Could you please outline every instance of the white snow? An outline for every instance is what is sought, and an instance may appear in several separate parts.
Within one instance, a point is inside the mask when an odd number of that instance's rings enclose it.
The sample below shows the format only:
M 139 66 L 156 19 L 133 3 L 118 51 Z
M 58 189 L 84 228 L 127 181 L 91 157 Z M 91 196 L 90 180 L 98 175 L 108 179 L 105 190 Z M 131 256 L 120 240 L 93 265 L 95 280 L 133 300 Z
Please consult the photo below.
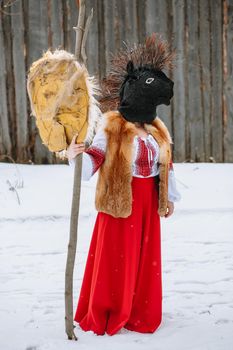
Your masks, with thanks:
M 181 201 L 176 203 L 174 215 L 167 219 L 161 219 L 162 227 L 163 310 L 163 321 L 154 334 L 141 334 L 123 329 L 114 336 L 98 336 L 91 332 L 84 332 L 77 326 L 75 330 L 79 342 L 68 341 L 64 329 L 64 276 L 69 228 L 73 180 L 73 174 L 69 165 L 17 165 L 0 163 L 0 335 L 0 350 L 55 350 L 74 349 L 89 350 L 98 348 L 116 350 L 122 349 L 133 350 L 206 350 L 233 349 L 233 337 L 233 164 L 174 163 L 177 185 L 182 197 Z M 88 249 L 96 214 L 94 202 L 96 175 L 90 181 L 82 183 L 78 245 L 74 282 L 74 309 L 76 307 Z

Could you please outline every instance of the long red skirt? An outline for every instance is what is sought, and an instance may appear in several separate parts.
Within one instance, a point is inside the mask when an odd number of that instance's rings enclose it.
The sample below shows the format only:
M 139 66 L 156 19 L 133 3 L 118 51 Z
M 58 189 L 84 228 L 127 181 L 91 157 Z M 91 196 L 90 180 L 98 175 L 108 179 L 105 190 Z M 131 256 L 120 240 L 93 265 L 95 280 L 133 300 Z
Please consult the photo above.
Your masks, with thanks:
M 102 336 L 105 332 L 109 335 L 114 335 L 123 327 L 130 330 L 145 333 L 153 333 L 161 323 L 162 315 L 162 284 L 161 261 L 160 218 L 157 212 L 158 208 L 158 189 L 157 178 L 132 178 L 132 192 L 133 196 L 132 213 L 128 218 L 115 218 L 107 214 L 99 212 L 97 216 L 91 241 L 77 308 L 74 319 L 84 331 L 91 331 Z

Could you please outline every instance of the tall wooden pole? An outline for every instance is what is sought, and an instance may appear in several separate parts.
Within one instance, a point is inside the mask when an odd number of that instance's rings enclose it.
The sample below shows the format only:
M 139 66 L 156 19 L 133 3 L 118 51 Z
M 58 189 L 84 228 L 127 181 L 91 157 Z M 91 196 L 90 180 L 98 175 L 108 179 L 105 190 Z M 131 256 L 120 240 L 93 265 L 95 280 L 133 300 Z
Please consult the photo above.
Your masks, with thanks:
M 65 278 L 65 322 L 66 332 L 68 339 L 73 340 L 71 339 L 78 340 L 74 332 L 73 317 L 73 275 L 75 260 L 77 243 L 78 231 L 78 222 L 80 202 L 81 184 L 82 158 L 82 154 L 79 154 L 75 160 L 75 166 L 74 175 L 73 190 L 72 203 L 70 223 L 70 234 L 68 248 L 66 267 Z M 81 0 L 76 2 L 79 6 L 79 11 L 78 22 L 77 27 L 74 28 L 76 32 L 76 36 L 75 55 L 78 61 L 86 64 L 85 45 L 87 34 L 93 14 L 93 10 L 87 20 L 86 25 L 85 24 L 85 0 Z

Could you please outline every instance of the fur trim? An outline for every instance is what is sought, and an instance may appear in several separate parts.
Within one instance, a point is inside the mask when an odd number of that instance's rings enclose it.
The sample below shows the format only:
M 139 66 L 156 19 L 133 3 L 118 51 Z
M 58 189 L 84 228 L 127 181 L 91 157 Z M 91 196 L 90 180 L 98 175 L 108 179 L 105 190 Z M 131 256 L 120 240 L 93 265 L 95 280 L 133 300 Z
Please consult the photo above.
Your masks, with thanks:
M 107 144 L 105 157 L 105 161 L 99 170 L 99 174 L 96 189 L 95 205 L 97 210 L 103 212 L 107 213 L 115 217 L 127 217 L 131 214 L 132 208 L 132 191 L 131 187 L 132 175 L 133 139 L 137 134 L 137 130 L 134 124 L 126 121 L 117 110 L 103 114 L 106 119 L 106 124 L 104 129 L 107 137 Z M 165 216 L 167 208 L 168 184 L 168 172 L 171 155 L 170 143 L 171 139 L 170 135 L 164 123 L 157 117 L 152 125 L 146 124 L 146 127 L 151 133 L 158 143 L 160 147 L 159 168 L 160 166 L 159 185 L 159 207 L 158 212 L 160 216 Z
M 99 103 L 97 100 L 94 96 L 100 95 L 100 89 L 94 77 L 87 76 L 86 78 L 86 82 L 89 98 L 88 122 L 88 127 L 86 136 L 84 142 L 85 142 L 90 145 L 95 135 L 100 123 L 102 118 L 102 114 L 99 107 Z
M 169 132 L 163 121 L 157 116 L 151 125 L 146 124 L 146 128 L 153 136 L 156 140 L 160 147 L 159 162 L 159 207 L 158 212 L 161 217 L 165 216 L 167 210 L 168 192 L 168 186 L 169 164 L 172 158 L 171 145 L 173 143 Z

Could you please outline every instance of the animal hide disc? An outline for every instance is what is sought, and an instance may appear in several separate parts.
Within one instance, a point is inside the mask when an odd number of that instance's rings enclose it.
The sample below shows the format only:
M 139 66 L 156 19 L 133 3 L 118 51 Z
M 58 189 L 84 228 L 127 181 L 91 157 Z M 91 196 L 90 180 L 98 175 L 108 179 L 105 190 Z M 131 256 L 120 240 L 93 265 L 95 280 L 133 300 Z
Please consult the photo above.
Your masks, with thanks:
M 94 97 L 99 92 L 98 87 L 93 77 L 90 77 L 85 66 L 80 64 L 76 61 L 75 56 L 63 50 L 55 50 L 54 52 L 48 51 L 41 58 L 34 62 L 30 68 L 28 77 L 27 86 L 28 93 L 30 100 L 32 112 L 36 119 L 36 122 L 42 142 L 47 146 L 50 151 L 55 152 L 66 150 L 74 135 L 78 132 L 77 142 L 84 142 L 91 143 L 95 133 L 101 114 L 98 105 L 98 103 Z

